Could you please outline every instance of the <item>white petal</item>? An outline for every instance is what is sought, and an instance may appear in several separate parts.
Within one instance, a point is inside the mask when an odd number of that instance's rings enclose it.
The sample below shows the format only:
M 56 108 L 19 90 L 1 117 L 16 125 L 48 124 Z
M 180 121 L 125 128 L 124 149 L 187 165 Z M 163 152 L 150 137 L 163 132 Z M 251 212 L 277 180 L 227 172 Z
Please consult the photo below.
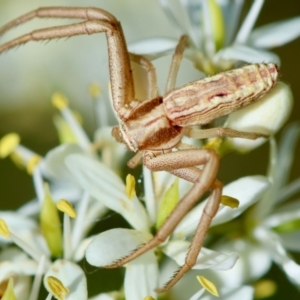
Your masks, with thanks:
M 7 224 L 8 228 L 16 233 L 21 237 L 26 237 L 26 236 L 38 231 L 39 229 L 36 222 L 29 218 L 19 213 L 15 212 L 5 211 L 6 212 L 2 211 L 0 213 L 0 218 L 4 220 L 5 220 L 6 224 Z M 11 240 L 3 237 L 4 236 L 0 236 L 0 242 L 9 243 L 11 243 Z
M 237 253 L 226 254 L 214 251 L 203 247 L 199 255 L 198 256 L 196 264 L 192 269 L 206 269 L 208 268 L 216 270 L 226 270 L 230 269 L 234 266 L 236 262 L 239 257 Z M 167 245 L 163 248 L 163 252 L 171 258 L 175 260 L 179 266 L 184 264 L 187 252 L 190 247 L 190 242 L 184 241 L 169 241 Z
M 74 182 L 74 179 L 71 174 L 69 169 L 65 166 L 64 161 L 66 157 L 70 154 L 83 153 L 82 149 L 78 145 L 74 144 L 63 144 L 48 152 L 43 161 L 43 171 L 48 178 L 57 180 Z
M 284 248 L 279 236 L 274 232 L 268 229 L 261 226 L 256 229 L 254 234 L 256 238 L 260 241 L 269 252 L 275 262 L 284 270 L 286 274 L 293 283 L 299 285 L 300 283 L 300 265 L 298 264 L 290 257 L 285 248 Z
M 266 177 L 262 176 L 250 176 L 241 178 L 225 186 L 223 190 L 223 195 L 230 196 L 236 198 L 241 202 L 238 208 L 234 209 L 227 207 L 223 207 L 217 214 L 214 218 L 212 222 L 212 226 L 224 223 L 238 216 L 244 211 L 251 205 L 260 199 L 269 186 L 269 183 Z M 174 231 L 174 236 L 184 236 L 192 234 L 195 230 L 198 224 L 204 207 L 207 200 L 205 200 L 198 205 L 188 214 L 185 217 L 179 224 Z
M 92 300 L 114 300 L 117 298 L 113 296 L 105 293 L 101 293 L 101 294 L 95 296 L 90 298 L 90 297 L 87 299 Z
M 234 46 L 222 49 L 214 56 L 214 60 L 217 64 L 219 60 L 226 60 L 241 61 L 249 63 L 275 63 L 280 66 L 280 58 L 275 54 L 271 52 L 262 50 L 259 50 L 242 45 L 234 45 Z
M 147 296 L 151 295 L 152 297 L 156 298 L 155 288 L 157 288 L 158 280 L 158 274 L 159 272 L 156 258 L 153 251 L 149 251 L 134 261 L 130 262 L 126 268 L 125 280 L 124 282 L 125 298 L 132 300 L 138 300 L 143 299 Z
M 204 298 L 201 298 L 201 297 L 205 291 L 205 289 L 203 288 L 201 289 L 197 292 L 191 297 L 190 296 L 189 300 L 200 300 Z
M 29 298 L 30 291 L 32 282 L 31 277 L 27 276 L 18 276 L 16 281 L 14 283 L 14 292 L 16 296 L 16 299 L 21 300 L 28 300 Z
M 140 245 L 146 242 L 152 238 L 152 235 L 148 233 L 129 229 L 124 229 L 118 228 L 116 229 L 112 229 L 101 233 L 92 240 L 88 246 L 86 252 L 86 258 L 88 262 L 92 265 L 100 267 L 101 266 L 105 266 L 111 264 L 121 258 L 126 256 L 134 250 Z
M 293 101 L 293 96 L 289 87 L 289 86 L 279 81 L 266 95 L 254 103 L 230 114 L 224 126 L 237 130 L 252 132 L 257 132 L 269 135 L 273 135 L 281 128 L 288 118 L 291 112 Z M 255 140 L 250 140 L 239 138 L 229 138 L 233 147 L 242 152 L 249 151 L 257 147 L 266 141 L 263 137 Z
M 128 47 L 129 52 L 136 53 L 142 55 L 149 55 L 152 57 L 159 57 L 168 54 L 173 53 L 175 48 L 176 48 L 178 41 L 177 39 L 169 38 L 164 38 L 157 37 L 153 38 L 149 38 L 137 41 L 133 43 L 130 43 Z
M 300 242 L 299 244 L 300 238 L 300 230 L 288 233 L 280 234 L 280 238 L 284 247 L 288 250 L 296 252 L 300 252 Z
M 251 286 L 241 286 L 243 287 L 239 287 L 232 289 L 233 288 L 224 287 L 220 288 L 219 293 L 222 298 L 220 299 L 225 300 L 253 300 L 254 298 L 254 288 Z M 214 300 L 217 298 L 216 297 L 212 295 L 207 293 L 205 296 L 198 300 Z
M 236 252 L 239 254 L 239 258 L 233 268 L 230 269 L 224 272 L 216 272 L 214 273 L 216 277 L 215 282 L 219 282 L 220 286 L 225 286 L 229 288 L 233 288 L 240 287 L 241 285 L 251 281 L 256 280 L 265 274 L 270 269 L 272 262 L 271 258 L 268 252 L 260 245 L 253 244 L 245 240 L 235 240 L 223 244 L 215 250 L 228 253 L 229 252 Z
M 280 46 L 285 44 L 299 37 L 300 33 L 300 17 L 296 17 L 287 20 L 273 23 L 257 28 L 252 32 L 248 41 L 249 45 L 260 48 L 271 48 Z
M 69 293 L 65 297 L 66 300 L 79 300 L 77 299 L 83 300 L 87 299 L 87 284 L 85 275 L 82 269 L 76 264 L 66 260 L 56 260 L 51 266 L 49 270 L 46 273 L 44 277 L 44 284 L 47 290 L 51 293 L 51 289 L 49 289 L 47 282 L 47 276 L 51 276 L 55 277 L 60 280 L 65 287 L 69 289 Z
M 291 222 L 295 220 L 299 220 L 300 218 L 300 211 L 299 202 L 295 202 L 289 207 L 284 207 L 280 208 L 274 213 L 270 216 L 265 219 L 262 224 L 268 227 L 275 227 L 287 222 Z
M 109 208 L 119 213 L 135 228 L 139 230 L 148 230 L 148 219 L 144 208 L 137 198 L 129 199 L 125 191 L 125 186 L 121 179 L 112 171 L 100 162 L 83 155 L 73 154 L 66 158 L 65 162 L 80 186 L 87 192 Z
M 26 275 L 33 275 L 35 274 L 37 270 L 38 264 L 37 262 L 29 258 L 24 252 L 17 248 L 14 248 L 10 247 L 3 250 L 2 251 L 0 255 L 1 266 L 0 269 L 0 281 L 6 280 L 11 274 Z

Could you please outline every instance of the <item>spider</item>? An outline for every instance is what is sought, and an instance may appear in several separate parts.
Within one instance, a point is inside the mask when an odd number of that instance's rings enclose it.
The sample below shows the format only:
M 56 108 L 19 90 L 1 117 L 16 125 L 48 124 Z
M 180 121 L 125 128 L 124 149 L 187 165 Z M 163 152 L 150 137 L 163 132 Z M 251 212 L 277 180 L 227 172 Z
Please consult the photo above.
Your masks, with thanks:
M 28 42 L 104 32 L 107 40 L 112 98 L 113 106 L 119 121 L 119 126 L 114 128 L 112 134 L 116 140 L 125 144 L 129 150 L 137 153 L 128 163 L 130 167 L 135 167 L 141 161 L 152 171 L 167 171 L 177 176 L 193 183 L 192 188 L 181 200 L 152 239 L 131 253 L 105 268 L 113 268 L 121 266 L 162 243 L 173 231 L 176 226 L 190 210 L 206 191 L 210 191 L 210 196 L 204 209 L 184 263 L 166 285 L 157 292 L 163 292 L 171 288 L 195 263 L 212 220 L 218 210 L 222 193 L 222 183 L 216 178 L 219 167 L 219 158 L 215 151 L 206 149 L 196 148 L 181 142 L 183 135 L 198 139 L 220 136 L 236 137 L 254 139 L 265 136 L 259 133 L 243 132 L 221 127 L 208 129 L 198 129 L 191 126 L 206 124 L 253 102 L 266 93 L 276 82 L 278 75 L 277 65 L 271 63 L 267 64 L 254 64 L 225 72 L 175 88 L 176 77 L 180 65 L 184 50 L 188 45 L 188 36 L 182 36 L 177 46 L 173 56 L 167 82 L 167 93 L 162 96 L 158 95 L 156 84 L 156 74 L 152 63 L 144 57 L 129 53 L 123 33 L 122 27 L 115 17 L 106 11 L 98 8 L 54 7 L 45 7 L 30 12 L 8 23 L 0 29 L 0 34 L 20 24 L 35 18 L 69 18 L 84 19 L 82 23 L 39 29 L 17 38 L 0 46 L 0 53 L 21 44 Z M 131 71 L 130 60 L 134 60 L 145 68 L 147 72 L 147 99 L 143 101 L 136 100 L 134 93 L 134 84 Z

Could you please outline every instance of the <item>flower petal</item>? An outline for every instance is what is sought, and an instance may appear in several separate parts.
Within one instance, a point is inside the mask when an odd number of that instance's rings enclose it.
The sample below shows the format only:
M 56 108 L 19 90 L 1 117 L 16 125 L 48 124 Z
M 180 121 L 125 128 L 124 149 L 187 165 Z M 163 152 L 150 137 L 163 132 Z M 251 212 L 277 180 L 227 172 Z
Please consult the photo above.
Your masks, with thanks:
M 249 63 L 274 63 L 278 65 L 280 65 L 280 58 L 275 54 L 271 52 L 262 50 L 259 50 L 242 45 L 237 44 L 235 45 L 230 47 L 224 48 L 217 53 L 214 57 L 214 61 L 217 63 L 221 60 L 226 60 L 241 61 Z
M 157 288 L 159 271 L 158 268 L 157 259 L 153 251 L 149 251 L 137 259 L 133 261 L 126 267 L 126 271 L 124 284 L 125 296 L 126 299 L 137 300 L 143 299 L 147 296 L 151 296 L 156 298 L 156 293 L 153 291 Z
M 274 261 L 284 270 L 286 274 L 293 283 L 299 285 L 300 283 L 300 265 L 295 262 L 288 254 L 281 241 L 279 236 L 274 232 L 266 228 L 261 226 L 256 229 L 254 233 L 255 237 L 259 240 L 270 253 Z
M 222 207 L 214 218 L 211 226 L 217 225 L 228 221 L 238 216 L 244 211 L 251 205 L 260 199 L 269 186 L 269 183 L 266 177 L 262 176 L 250 176 L 241 178 L 225 186 L 223 190 L 223 194 L 237 199 L 241 202 L 237 209 L 232 209 L 228 207 Z M 207 200 L 205 200 L 198 205 L 192 210 L 185 217 L 179 224 L 174 231 L 174 235 L 179 237 L 189 235 L 194 233 L 200 219 L 202 212 Z
M 250 35 L 248 42 L 250 46 L 261 48 L 271 48 L 281 46 L 299 37 L 300 33 L 300 16 L 286 20 L 268 24 L 264 26 L 255 29 Z
M 36 222 L 29 218 L 24 216 L 20 213 L 7 211 L 4 211 L 0 212 L 0 219 L 6 220 L 5 221 L 9 229 L 17 233 L 20 237 L 24 236 L 25 237 L 29 234 L 33 235 L 32 234 L 33 232 L 37 232 L 39 230 Z M 0 234 L 0 243 L 11 243 L 11 240 L 3 237 Z
M 239 257 L 237 253 L 226 254 L 214 251 L 203 247 L 199 255 L 198 256 L 197 261 L 193 269 L 206 269 L 208 268 L 216 270 L 226 270 L 230 269 L 234 266 L 236 262 Z M 190 246 L 190 242 L 180 240 L 177 241 L 169 241 L 167 245 L 163 248 L 163 252 L 171 258 L 175 260 L 177 264 L 181 266 L 184 264 L 187 252 Z
M 224 126 L 237 130 L 252 132 L 257 132 L 269 135 L 274 135 L 283 125 L 285 123 L 291 112 L 293 103 L 293 96 L 290 87 L 286 84 L 282 82 L 278 82 L 271 90 L 260 99 L 254 103 L 230 114 Z M 238 151 L 243 152 L 249 151 L 257 147 L 267 140 L 264 138 L 259 138 L 255 140 L 251 140 L 239 138 L 229 138 L 228 141 L 230 141 L 232 147 Z
M 87 284 L 85 275 L 82 269 L 76 264 L 66 260 L 56 260 L 51 267 L 46 273 L 44 277 L 44 284 L 49 293 L 51 293 L 51 290 L 48 285 L 47 281 L 47 277 L 52 276 L 60 280 L 65 287 L 70 291 L 65 297 L 66 300 L 75 300 L 79 299 L 84 300 L 88 298 L 87 293 Z
M 124 229 L 119 228 L 115 229 L 112 229 L 101 233 L 94 238 L 90 243 L 87 248 L 86 253 L 86 259 L 90 264 L 98 267 L 103 266 L 109 265 L 121 258 L 126 256 L 142 244 L 143 244 L 152 238 L 152 236 L 150 233 L 133 230 L 129 229 Z
M 178 39 L 170 38 L 166 38 L 157 37 L 153 38 L 149 38 L 140 40 L 133 43 L 130 43 L 128 47 L 129 52 L 136 53 L 137 53 L 144 56 L 149 56 L 152 58 L 157 58 L 174 52 L 178 42 Z
M 1 263 L 0 274 L 0 281 L 3 281 L 7 279 L 11 274 L 26 275 L 33 275 L 36 273 L 38 265 L 37 262 L 29 258 L 24 252 L 17 248 L 14 248 L 10 247 L 1 251 L 0 258 Z
M 65 162 L 80 186 L 91 195 L 109 208 L 119 213 L 135 228 L 139 230 L 148 230 L 148 219 L 144 208 L 135 195 L 131 201 L 128 197 L 125 191 L 125 186 L 121 179 L 112 171 L 100 162 L 80 154 L 72 154 L 66 158 Z

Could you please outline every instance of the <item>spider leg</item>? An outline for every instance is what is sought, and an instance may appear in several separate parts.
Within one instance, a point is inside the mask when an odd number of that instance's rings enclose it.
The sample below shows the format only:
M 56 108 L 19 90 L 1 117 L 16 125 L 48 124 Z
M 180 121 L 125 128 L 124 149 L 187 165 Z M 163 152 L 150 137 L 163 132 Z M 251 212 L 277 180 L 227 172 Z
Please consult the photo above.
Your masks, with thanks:
M 199 129 L 191 127 L 187 127 L 186 129 L 185 127 L 185 135 L 191 138 L 198 139 L 202 139 L 214 137 L 228 137 L 235 138 L 256 139 L 261 137 L 266 138 L 268 137 L 268 136 L 264 134 L 256 132 L 248 132 L 236 130 L 230 128 L 222 127 L 218 127 L 207 129 Z
M 144 164 L 152 171 L 168 171 L 180 177 L 193 182 L 194 184 L 190 191 L 184 196 L 159 230 L 153 238 L 145 244 L 141 246 L 127 256 L 119 260 L 115 263 L 104 267 L 107 268 L 113 268 L 121 266 L 127 263 L 162 243 L 170 235 L 178 224 L 197 202 L 200 198 L 207 190 L 212 189 L 211 194 L 202 214 L 192 245 L 187 255 L 185 264 L 180 268 L 178 272 L 163 289 L 159 292 L 167 290 L 175 284 L 195 263 L 202 246 L 207 231 L 213 218 L 218 210 L 220 202 L 222 190 L 222 184 L 215 180 L 219 166 L 219 159 L 217 154 L 213 151 L 202 149 L 196 149 L 192 150 L 185 150 L 167 153 L 154 157 L 151 152 L 144 153 Z M 201 171 L 193 166 L 203 165 L 203 171 Z
M 176 80 L 180 65 L 183 57 L 183 53 L 185 49 L 188 45 L 188 37 L 187 35 L 183 35 L 180 39 L 173 55 L 170 67 L 166 85 L 166 89 L 165 93 L 175 88 Z
M 42 29 L 36 30 L 12 40 L 0 46 L 0 53 L 30 41 L 36 41 L 67 37 L 104 32 L 106 35 L 108 47 L 110 76 L 113 104 L 114 108 L 120 119 L 124 120 L 130 113 L 132 107 L 138 104 L 138 101 L 133 101 L 134 97 L 134 85 L 131 72 L 129 56 L 122 28 L 116 18 L 104 10 L 96 8 L 85 8 L 55 7 L 39 8 L 16 19 L 4 26 L 0 30 L 0 35 L 8 30 L 20 24 L 28 21 L 36 17 L 43 18 L 79 18 L 86 19 L 86 21 L 69 25 L 51 27 Z

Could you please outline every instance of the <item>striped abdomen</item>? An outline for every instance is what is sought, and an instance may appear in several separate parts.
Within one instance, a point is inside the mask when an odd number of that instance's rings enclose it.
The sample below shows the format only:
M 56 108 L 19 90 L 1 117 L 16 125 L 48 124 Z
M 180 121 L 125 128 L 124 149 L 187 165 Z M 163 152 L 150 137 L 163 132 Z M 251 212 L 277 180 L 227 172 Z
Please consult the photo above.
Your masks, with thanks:
M 252 103 L 263 95 L 276 83 L 278 76 L 277 65 L 270 63 L 268 64 L 258 64 L 248 65 L 244 67 L 228 71 L 197 81 L 189 83 L 183 86 L 171 91 L 164 96 L 163 101 L 167 117 L 175 124 L 179 126 L 187 126 L 199 124 L 207 124 L 213 120 L 230 113 Z

